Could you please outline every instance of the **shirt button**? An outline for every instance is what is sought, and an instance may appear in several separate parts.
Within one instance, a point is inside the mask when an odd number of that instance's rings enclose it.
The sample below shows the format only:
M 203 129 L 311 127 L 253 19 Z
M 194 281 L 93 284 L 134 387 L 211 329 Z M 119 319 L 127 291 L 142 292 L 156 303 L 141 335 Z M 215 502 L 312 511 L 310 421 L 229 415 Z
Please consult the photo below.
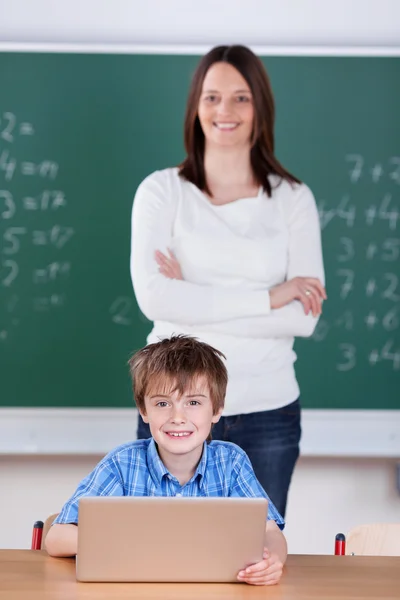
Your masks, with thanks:
M 182 494 L 181 493 L 177 493 L 176 496 L 177 497 L 182 497 Z

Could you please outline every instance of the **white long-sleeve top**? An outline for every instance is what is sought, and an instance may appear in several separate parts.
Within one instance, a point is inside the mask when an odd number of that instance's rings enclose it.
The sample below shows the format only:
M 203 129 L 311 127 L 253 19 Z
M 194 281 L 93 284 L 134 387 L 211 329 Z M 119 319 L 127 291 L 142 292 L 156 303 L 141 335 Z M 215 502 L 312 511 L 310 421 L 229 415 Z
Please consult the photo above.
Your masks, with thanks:
M 178 333 L 190 334 L 222 351 L 226 355 L 229 378 L 224 415 L 232 415 L 280 408 L 294 401 L 300 394 L 294 370 L 296 355 L 293 350 L 294 336 L 311 336 L 318 319 L 305 314 L 302 304 L 296 300 L 279 309 L 271 309 L 268 289 L 297 276 L 317 277 L 324 283 L 324 274 L 318 213 L 312 193 L 305 184 L 291 184 L 274 176 L 269 177 L 274 191 L 270 199 L 261 187 L 256 197 L 239 199 L 224 205 L 213 205 L 205 194 L 194 185 L 180 178 L 176 168 L 154 172 L 141 183 L 135 196 L 132 213 L 131 274 L 138 305 L 146 317 L 155 323 L 146 342 L 151 343 Z M 166 254 L 171 248 L 180 264 L 184 280 L 169 279 L 159 273 L 154 254 L 157 249 Z

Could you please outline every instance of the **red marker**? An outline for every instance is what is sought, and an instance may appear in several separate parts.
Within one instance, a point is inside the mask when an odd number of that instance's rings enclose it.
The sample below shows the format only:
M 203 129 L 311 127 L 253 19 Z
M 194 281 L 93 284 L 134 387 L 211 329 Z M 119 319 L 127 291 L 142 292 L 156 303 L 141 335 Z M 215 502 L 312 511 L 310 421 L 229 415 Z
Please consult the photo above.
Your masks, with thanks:
M 345 549 L 346 545 L 345 536 L 343 533 L 338 533 L 335 537 L 335 555 L 345 555 Z
M 43 528 L 43 521 L 36 521 L 34 524 L 33 528 L 32 537 L 31 549 L 34 550 L 39 550 L 41 549 L 41 545 Z

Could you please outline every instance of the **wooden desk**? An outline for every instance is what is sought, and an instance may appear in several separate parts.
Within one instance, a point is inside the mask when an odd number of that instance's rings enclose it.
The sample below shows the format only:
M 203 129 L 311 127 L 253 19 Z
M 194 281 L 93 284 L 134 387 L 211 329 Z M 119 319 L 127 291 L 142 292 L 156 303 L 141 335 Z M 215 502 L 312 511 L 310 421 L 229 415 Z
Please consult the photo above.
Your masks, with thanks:
M 357 557 L 292 555 L 288 557 L 285 571 L 280 584 L 272 587 L 257 587 L 244 584 L 150 584 L 77 583 L 75 577 L 75 559 L 58 559 L 49 557 L 45 551 L 17 550 L 0 550 L 0 600 L 118 600 L 123 598 L 146 600 L 242 600 L 263 598 L 273 600 L 400 600 L 400 557 Z

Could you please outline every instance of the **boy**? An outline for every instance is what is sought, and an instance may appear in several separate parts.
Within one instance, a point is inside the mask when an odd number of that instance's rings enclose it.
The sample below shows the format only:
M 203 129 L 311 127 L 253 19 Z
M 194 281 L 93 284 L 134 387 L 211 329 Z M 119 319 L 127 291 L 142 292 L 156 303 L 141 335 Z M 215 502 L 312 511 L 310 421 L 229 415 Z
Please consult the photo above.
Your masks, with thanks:
M 256 478 L 247 455 L 235 444 L 218 441 L 209 441 L 212 424 L 219 421 L 223 408 L 227 383 L 227 372 L 221 357 L 225 358 L 221 352 L 191 337 L 178 335 L 147 346 L 134 355 L 129 362 L 137 407 L 145 422 L 149 423 L 152 438 L 124 444 L 111 451 L 79 485 L 76 491 L 63 507 L 48 534 L 45 543 L 48 553 L 53 556 L 74 556 L 77 552 L 79 499 L 83 496 L 125 495 L 138 496 L 211 496 L 268 497 Z M 280 529 L 285 523 L 270 500 L 263 560 L 238 573 L 238 581 L 256 585 L 271 585 L 279 582 L 287 553 L 286 541 Z

